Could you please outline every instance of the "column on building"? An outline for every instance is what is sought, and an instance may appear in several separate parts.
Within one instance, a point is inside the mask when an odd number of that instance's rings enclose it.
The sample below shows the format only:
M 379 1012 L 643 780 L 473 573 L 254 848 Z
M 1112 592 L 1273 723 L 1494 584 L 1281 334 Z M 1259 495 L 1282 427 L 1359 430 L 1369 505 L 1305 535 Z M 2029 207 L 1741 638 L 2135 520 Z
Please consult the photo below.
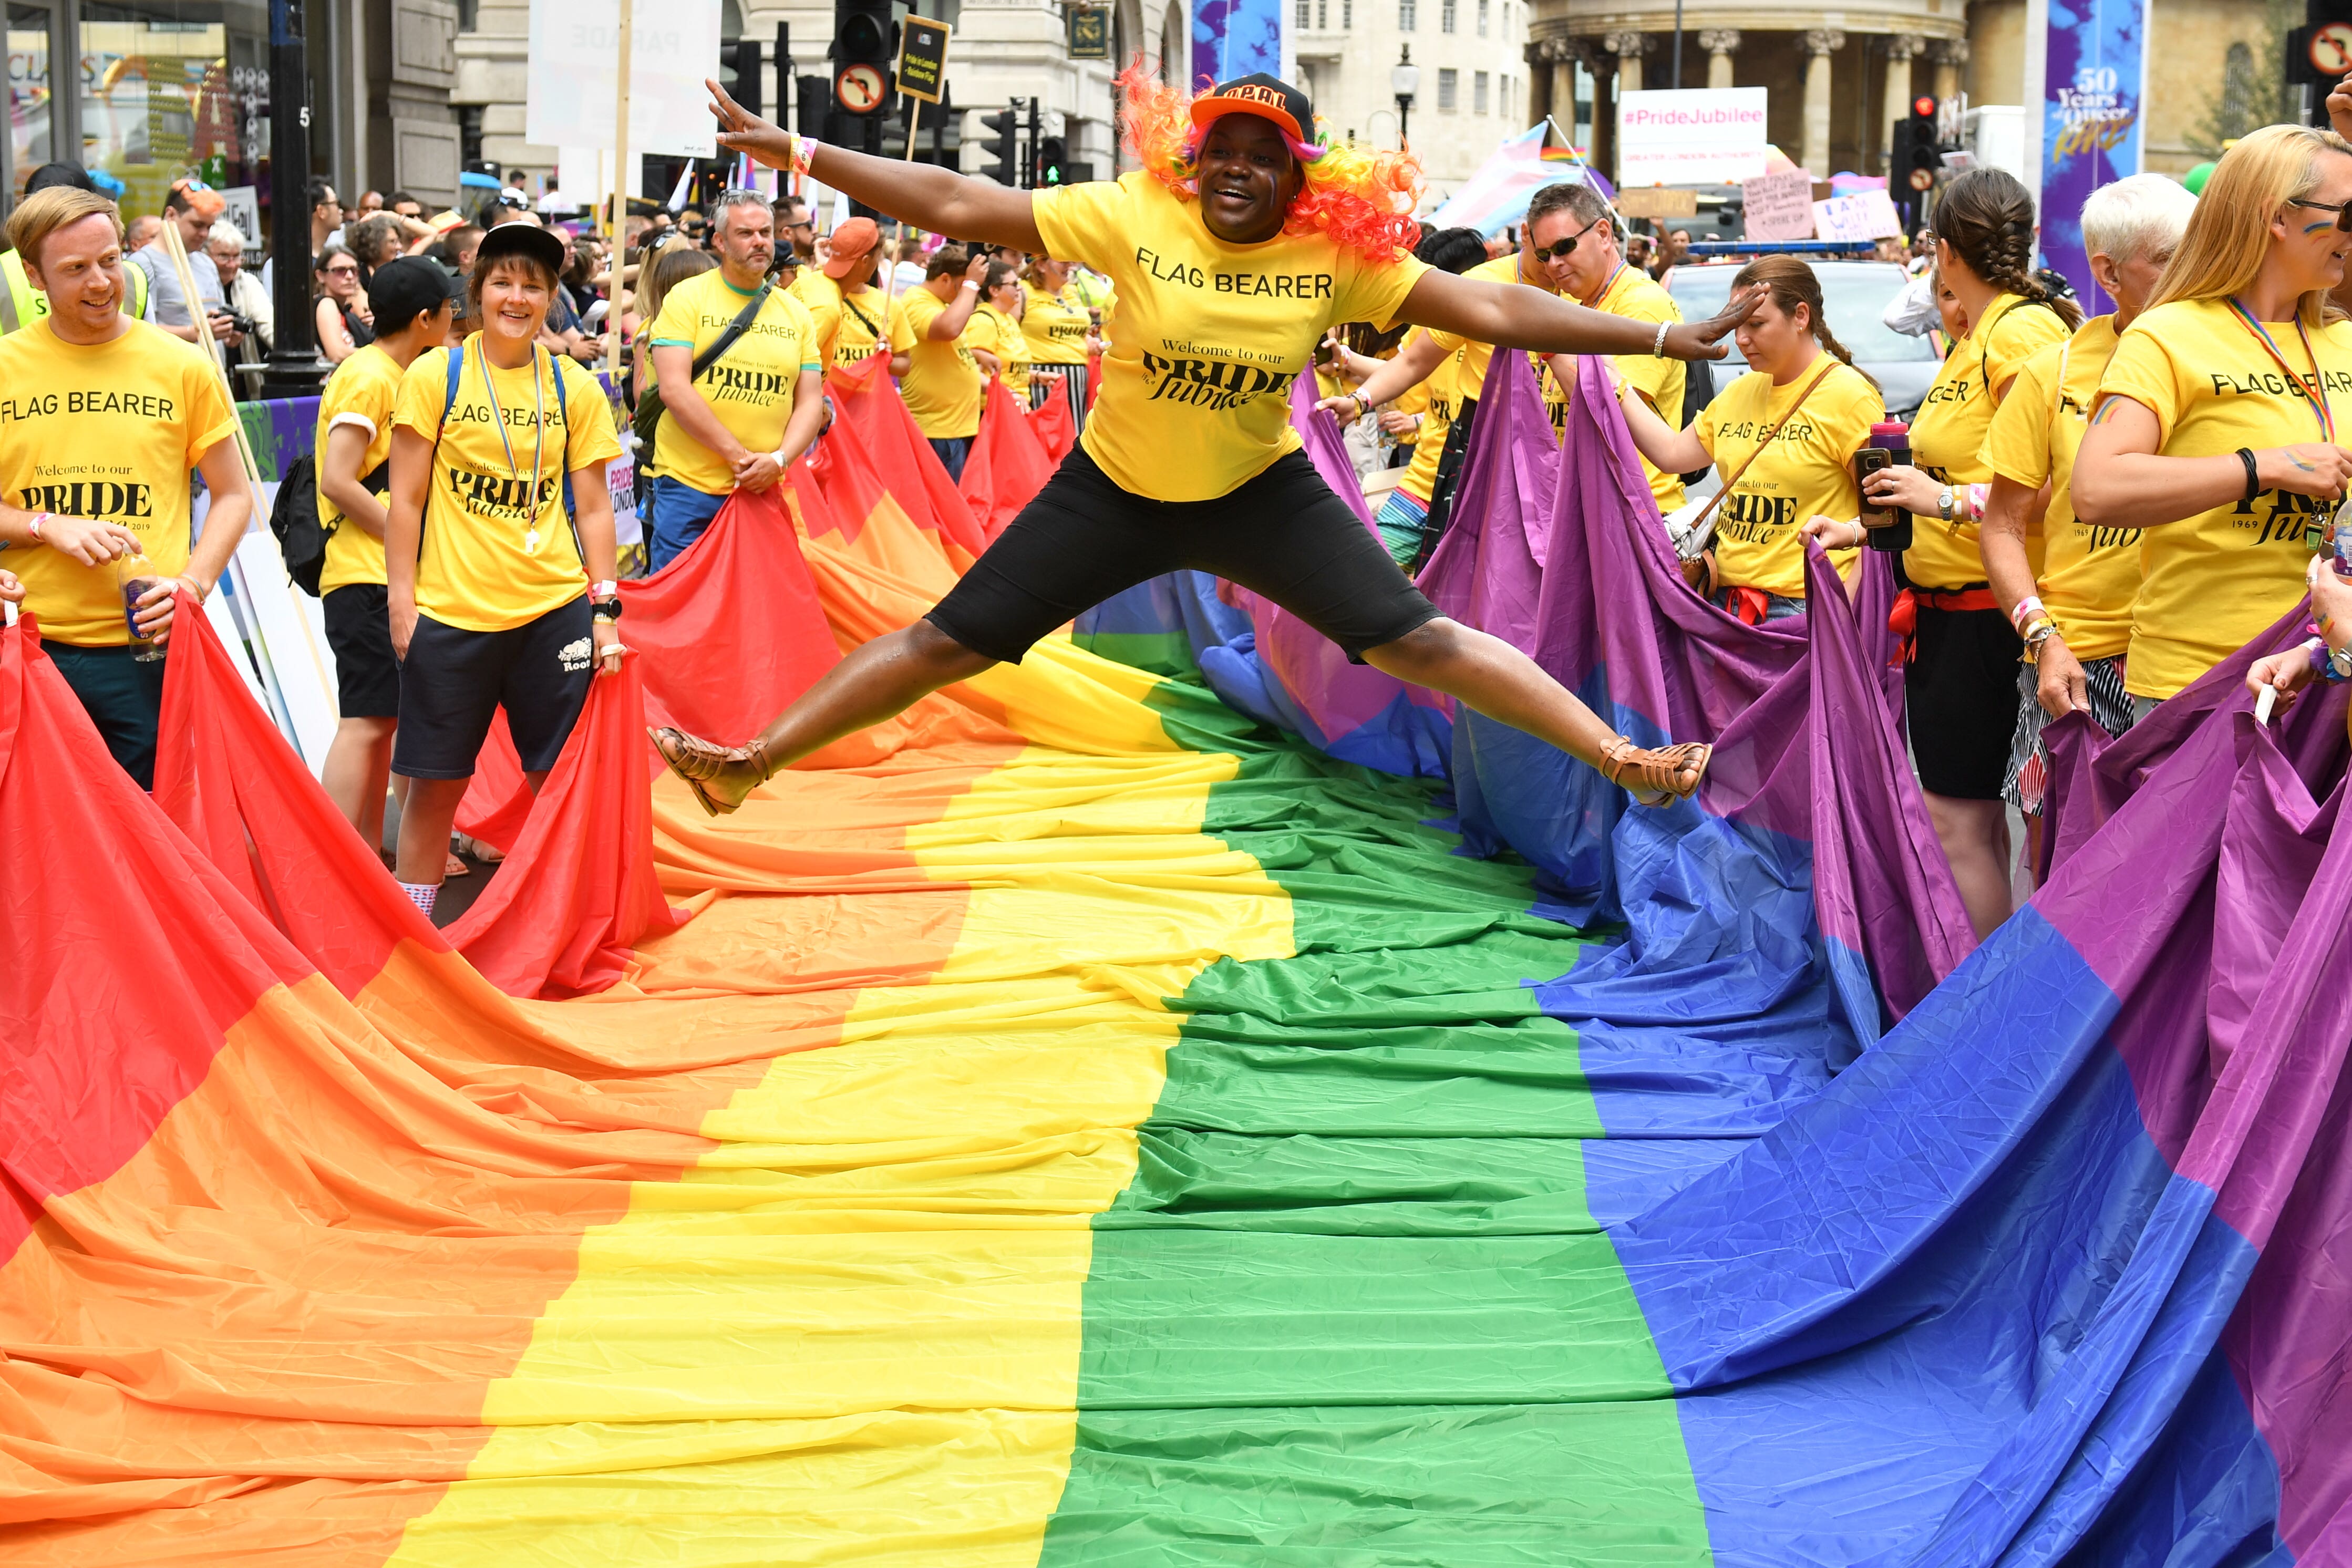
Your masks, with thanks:
M 1883 158 L 1892 149 L 1895 129 L 1908 116 L 1912 97 L 1912 60 L 1926 50 L 1927 41 L 1923 37 L 1897 33 L 1886 38 L 1887 60 L 1883 96 L 1883 136 L 1878 151 Z
M 1711 89 L 1725 89 L 1734 86 L 1733 56 L 1740 47 L 1741 34 L 1737 28 L 1707 28 L 1698 32 L 1697 41 L 1709 56 L 1707 86 Z
M 1966 38 L 1938 39 L 1932 47 L 1931 58 L 1934 63 L 1934 94 L 1938 100 L 1957 98 L 1960 91 L 1960 68 L 1969 60 L 1970 46 Z
M 1617 61 L 1617 81 L 1619 92 L 1635 91 L 1643 89 L 1643 57 L 1654 41 L 1645 34 L 1629 30 L 1610 33 L 1603 36 L 1602 46 Z
M 1832 57 L 1845 46 L 1844 33 L 1827 28 L 1808 30 L 1803 37 L 1809 56 L 1804 78 L 1802 166 L 1817 179 L 1826 178 L 1831 162 Z

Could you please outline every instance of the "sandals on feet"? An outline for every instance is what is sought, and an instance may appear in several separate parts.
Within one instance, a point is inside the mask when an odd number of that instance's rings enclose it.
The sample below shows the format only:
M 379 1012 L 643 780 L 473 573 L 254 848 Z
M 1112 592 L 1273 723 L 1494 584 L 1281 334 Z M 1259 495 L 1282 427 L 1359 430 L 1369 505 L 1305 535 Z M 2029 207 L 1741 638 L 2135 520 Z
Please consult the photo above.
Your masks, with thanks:
M 739 764 L 751 764 L 763 779 L 768 771 L 760 747 L 723 747 L 668 726 L 648 729 L 648 735 L 669 769 L 686 784 L 707 813 L 713 817 L 735 812 L 744 797 L 727 799 L 706 788 Z
M 1627 789 L 1640 805 L 1655 807 L 1692 795 L 1699 787 L 1711 760 L 1712 745 L 1687 742 L 1656 750 L 1637 747 L 1629 738 L 1620 735 L 1604 747 L 1597 767 L 1606 779 Z

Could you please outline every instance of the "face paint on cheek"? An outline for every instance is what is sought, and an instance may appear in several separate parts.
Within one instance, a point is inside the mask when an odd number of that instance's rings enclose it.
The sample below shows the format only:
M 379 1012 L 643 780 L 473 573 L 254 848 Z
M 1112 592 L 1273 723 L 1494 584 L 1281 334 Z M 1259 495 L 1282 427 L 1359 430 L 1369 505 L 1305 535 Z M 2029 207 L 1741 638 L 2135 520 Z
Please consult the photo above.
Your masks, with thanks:
M 2306 237 L 2325 231 L 2336 228 L 2337 225 L 2331 222 L 2307 225 L 2303 231 Z

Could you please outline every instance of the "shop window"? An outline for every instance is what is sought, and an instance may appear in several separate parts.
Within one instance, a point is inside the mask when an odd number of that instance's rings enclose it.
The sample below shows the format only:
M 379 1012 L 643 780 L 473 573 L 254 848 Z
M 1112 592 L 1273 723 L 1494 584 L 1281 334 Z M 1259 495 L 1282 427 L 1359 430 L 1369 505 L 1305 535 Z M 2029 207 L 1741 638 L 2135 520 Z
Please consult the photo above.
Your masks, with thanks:
M 11 5 L 7 7 L 8 110 L 12 180 L 11 196 L 20 195 L 32 170 L 53 160 L 49 30 L 50 14 L 46 7 Z
M 85 164 L 123 182 L 122 208 L 131 216 L 160 212 L 172 181 L 192 174 L 220 189 L 258 185 L 268 148 L 269 104 L 267 63 L 268 7 L 257 0 L 197 0 L 194 3 L 123 4 L 85 0 L 81 6 L 80 117 Z

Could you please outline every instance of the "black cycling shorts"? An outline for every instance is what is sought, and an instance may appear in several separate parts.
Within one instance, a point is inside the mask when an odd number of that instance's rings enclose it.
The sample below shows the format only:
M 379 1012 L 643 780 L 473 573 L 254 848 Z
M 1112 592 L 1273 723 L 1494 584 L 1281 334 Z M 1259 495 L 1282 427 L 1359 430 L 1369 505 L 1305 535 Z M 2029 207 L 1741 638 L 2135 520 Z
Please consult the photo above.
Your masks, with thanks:
M 404 777 L 450 780 L 470 778 L 499 706 L 507 710 L 509 731 L 524 772 L 551 770 L 585 702 L 593 672 L 592 608 L 584 595 L 520 626 L 493 632 L 467 631 L 420 615 L 400 672 L 399 714 L 392 771 Z
M 1379 539 L 1330 488 L 1303 451 L 1288 453 L 1230 493 L 1210 500 L 1174 502 L 1139 497 L 1114 484 L 1080 446 L 1070 452 L 1049 480 L 926 618 L 961 646 L 994 660 L 1017 663 L 1034 643 L 1080 614 L 1129 587 L 1178 569 L 1194 569 L 1230 580 L 1294 612 L 1358 661 L 1364 651 L 1402 637 L 1441 614 L 1392 562 Z
M 322 600 L 326 636 L 335 660 L 340 714 L 343 718 L 398 718 L 400 668 L 390 637 L 386 588 L 383 584 L 349 584 L 327 592 Z
M 1910 739 L 1923 790 L 1952 799 L 1999 800 L 2001 796 L 2018 717 L 2017 676 L 2022 644 L 2005 614 L 1998 608 L 1950 611 L 1922 606 L 1917 610 L 1914 658 L 1906 669 L 1906 699 Z

